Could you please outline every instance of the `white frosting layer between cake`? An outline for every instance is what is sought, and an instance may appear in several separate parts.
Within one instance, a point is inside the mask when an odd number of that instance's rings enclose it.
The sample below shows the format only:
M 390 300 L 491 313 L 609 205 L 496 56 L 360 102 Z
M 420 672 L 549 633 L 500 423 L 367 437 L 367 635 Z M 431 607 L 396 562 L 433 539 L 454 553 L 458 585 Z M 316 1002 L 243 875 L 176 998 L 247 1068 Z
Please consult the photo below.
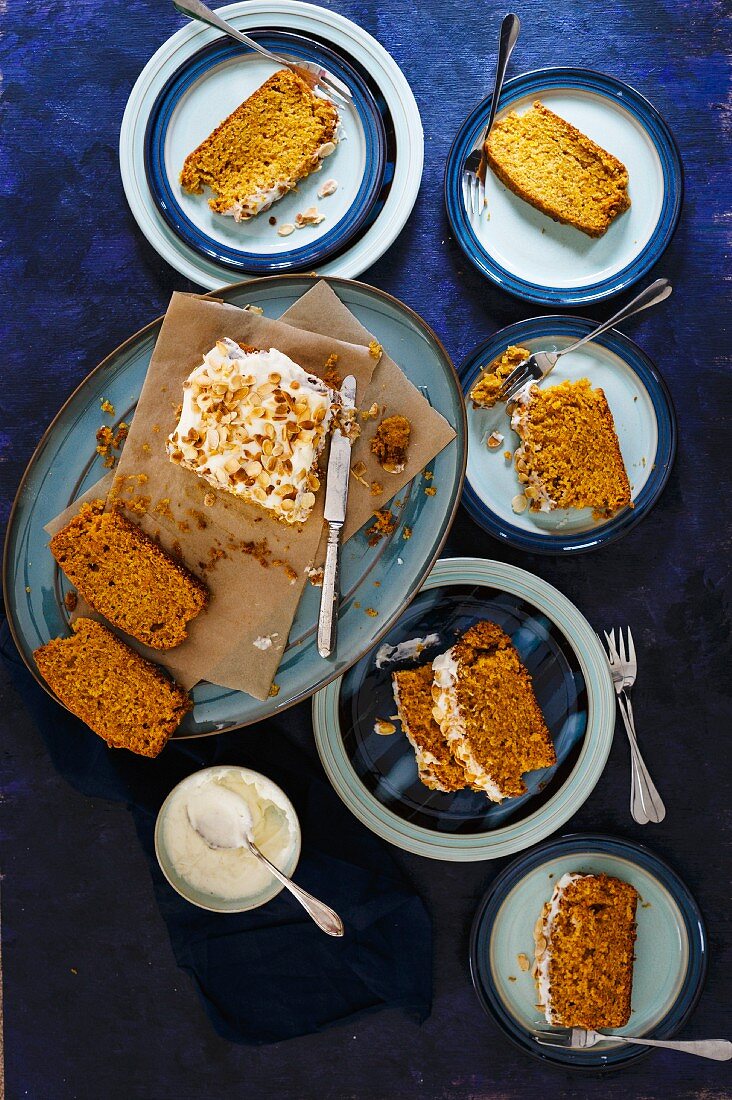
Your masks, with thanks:
M 443 734 L 448 741 L 454 754 L 465 767 L 467 780 L 472 787 L 483 790 L 491 801 L 501 802 L 506 795 L 502 792 L 496 781 L 476 759 L 470 747 L 465 723 L 459 706 L 457 687 L 459 666 L 454 654 L 454 647 L 433 660 L 434 685 L 433 690 L 433 715 Z
M 560 908 L 562 899 L 567 888 L 571 883 L 585 876 L 574 873 L 565 873 L 556 883 L 548 908 L 542 923 L 542 933 L 547 945 L 543 952 L 536 951 L 536 980 L 539 996 L 539 1001 L 543 1007 L 546 1020 L 550 1025 L 555 1023 L 551 1002 L 551 988 L 549 976 L 549 970 L 551 958 L 551 937 L 552 927 Z
M 215 487 L 259 505 L 289 523 L 303 522 L 310 515 L 320 483 L 315 467 L 332 418 L 335 394 L 319 379 L 310 375 L 288 357 L 275 349 L 246 353 L 232 339 L 224 338 L 212 349 L 184 383 L 183 405 L 178 425 L 166 442 L 170 460 L 196 473 Z

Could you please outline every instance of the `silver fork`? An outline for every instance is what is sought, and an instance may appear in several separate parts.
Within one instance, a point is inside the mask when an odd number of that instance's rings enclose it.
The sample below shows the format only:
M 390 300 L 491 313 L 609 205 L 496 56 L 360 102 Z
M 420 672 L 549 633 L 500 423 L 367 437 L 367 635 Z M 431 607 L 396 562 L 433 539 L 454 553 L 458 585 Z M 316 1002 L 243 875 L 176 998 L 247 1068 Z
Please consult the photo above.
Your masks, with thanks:
M 300 60 L 296 63 L 287 60 L 271 52 L 251 38 L 228 23 L 217 13 L 208 8 L 201 0 L 172 0 L 178 11 L 192 19 L 196 19 L 221 31 L 269 59 L 279 66 L 288 68 L 301 78 L 313 89 L 319 86 L 332 98 L 345 106 L 351 105 L 353 98 L 349 88 L 340 80 L 316 64 Z
M 520 19 L 514 14 L 509 14 L 504 17 L 500 32 L 496 73 L 488 123 L 478 147 L 469 154 L 463 165 L 462 184 L 465 206 L 471 216 L 481 215 L 485 204 L 485 179 L 487 165 L 485 155 L 485 144 L 493 124 L 508 63 L 520 31 Z
M 555 1032 L 538 1031 L 533 1033 L 536 1042 L 543 1046 L 579 1049 L 588 1049 L 603 1041 L 616 1041 L 630 1044 L 668 1049 L 686 1053 L 709 1059 L 722 1061 L 732 1059 L 732 1043 L 725 1039 L 692 1041 L 658 1040 L 646 1039 L 617 1034 L 608 1035 L 589 1029 L 573 1028 L 565 1031 L 559 1030 Z
M 628 626 L 627 650 L 622 630 L 618 629 L 618 642 L 616 646 L 614 628 L 610 633 L 604 632 L 608 651 L 608 661 L 620 711 L 626 730 L 631 750 L 631 815 L 638 824 L 659 823 L 664 819 L 666 812 L 664 804 L 652 780 L 639 750 L 630 695 L 630 690 L 636 680 L 637 668 L 636 652 L 631 631 Z
M 499 391 L 497 400 L 510 401 L 520 389 L 532 381 L 537 382 L 547 376 L 554 368 L 561 357 L 593 340 L 616 324 L 635 314 L 655 305 L 666 299 L 672 293 L 673 287 L 667 279 L 661 278 L 655 281 L 606 321 L 586 335 L 562 350 L 550 352 L 543 351 L 535 352 L 516 366 L 503 382 Z M 484 369 L 491 368 L 489 363 Z

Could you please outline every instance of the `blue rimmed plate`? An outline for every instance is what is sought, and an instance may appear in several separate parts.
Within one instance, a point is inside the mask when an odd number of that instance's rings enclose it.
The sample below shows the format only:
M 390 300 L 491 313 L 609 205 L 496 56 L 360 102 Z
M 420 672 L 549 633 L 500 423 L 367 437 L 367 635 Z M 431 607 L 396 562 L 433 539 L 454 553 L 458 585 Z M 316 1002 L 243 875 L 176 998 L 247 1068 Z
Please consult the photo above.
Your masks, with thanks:
M 418 108 L 409 84 L 395 61 L 375 38 L 358 25 L 333 10 L 298 0 L 239 0 L 217 11 L 238 29 L 252 34 L 263 27 L 325 45 L 361 77 L 377 104 L 386 132 L 386 162 L 382 187 L 368 220 L 350 242 L 317 267 L 320 275 L 355 278 L 382 257 L 403 228 L 416 201 L 423 169 L 424 139 Z M 233 269 L 189 246 L 169 224 L 151 195 L 145 168 L 145 137 L 152 108 L 168 81 L 206 46 L 221 39 L 218 31 L 195 20 L 188 20 L 150 58 L 131 90 L 122 121 L 119 142 L 120 171 L 127 200 L 136 223 L 154 250 L 184 277 L 212 291 L 231 282 Z M 293 243 L 298 246 L 306 230 L 301 230 Z M 339 154 L 345 153 L 347 138 Z
M 315 267 L 346 247 L 377 215 L 376 204 L 386 180 L 387 146 L 383 99 L 380 108 L 371 89 L 344 57 L 322 43 L 279 30 L 255 28 L 251 32 L 260 44 L 285 57 L 317 62 L 345 82 L 353 91 L 353 104 L 340 110 L 342 138 L 320 172 L 311 174 L 269 211 L 240 224 L 213 212 L 207 203 L 211 192 L 197 196 L 183 191 L 178 180 L 185 158 L 213 129 L 276 70 L 276 66 L 261 55 L 227 39 L 218 39 L 194 53 L 169 77 L 152 106 L 144 139 L 145 170 L 152 198 L 169 226 L 194 251 L 237 272 L 261 274 Z M 278 228 L 313 205 L 326 217 L 319 226 L 308 226 L 285 237 L 278 236 Z M 317 191 L 326 178 L 335 178 L 339 185 L 334 195 L 319 200 Z
M 609 75 L 578 68 L 549 68 L 517 76 L 503 86 L 497 118 L 513 111 L 522 114 L 538 99 L 625 163 L 629 173 L 630 210 L 615 219 L 604 236 L 594 240 L 573 227 L 556 223 L 511 193 L 489 169 L 486 182 L 486 212 L 480 217 L 470 217 L 465 207 L 461 182 L 463 162 L 483 134 L 490 109 L 490 97 L 478 104 L 462 125 L 449 152 L 445 180 L 445 197 L 448 215 L 459 245 L 479 271 L 503 289 L 523 299 L 549 306 L 573 306 L 600 301 L 630 287 L 656 263 L 670 242 L 680 215 L 683 191 L 683 166 L 676 142 L 658 111 L 636 90 Z
M 604 390 L 611 411 L 631 488 L 633 508 L 625 508 L 609 520 L 594 521 L 591 509 L 560 509 L 547 513 L 513 513 L 511 501 L 522 490 L 512 461 L 505 458 L 504 451 L 514 451 L 521 441 L 512 430 L 503 402 L 492 409 L 474 409 L 468 401 L 468 461 L 463 501 L 471 517 L 498 540 L 527 551 L 549 553 L 578 553 L 598 548 L 619 538 L 641 521 L 657 501 L 668 480 L 675 456 L 677 435 L 676 420 L 670 393 L 654 364 L 634 342 L 614 329 L 576 351 L 561 357 L 544 387 L 583 377 Z M 530 351 L 565 347 L 597 326 L 595 322 L 579 317 L 557 315 L 532 318 L 504 328 L 476 347 L 459 368 L 465 398 L 479 377 L 482 368 L 512 345 L 524 346 Z M 490 450 L 485 442 L 494 430 L 505 436 L 502 445 Z
M 405 850 L 436 859 L 471 861 L 502 857 L 532 845 L 560 827 L 588 797 L 602 771 L 610 749 L 615 720 L 613 691 L 604 654 L 593 630 L 576 608 L 557 590 L 531 574 L 503 563 L 473 558 L 451 558 L 438 561 L 416 597 L 383 640 L 391 647 L 410 639 L 439 635 L 418 659 L 404 662 L 407 667 L 422 663 L 448 648 L 458 632 L 482 618 L 494 620 L 508 632 L 532 675 L 537 698 L 556 747 L 558 765 L 526 775 L 527 794 L 497 805 L 475 792 L 444 793 L 430 790 L 419 781 L 413 751 L 400 730 L 384 737 L 375 730 L 376 719 L 388 719 L 395 712 L 389 674 L 396 666 L 373 648 L 348 672 L 313 698 L 313 721 L 317 748 L 331 783 L 352 812 L 378 835 Z
M 389 628 L 416 593 L 442 547 L 459 502 L 466 458 L 465 413 L 459 382 L 450 359 L 437 337 L 418 315 L 387 293 L 357 282 L 331 278 L 330 285 L 356 317 L 395 358 L 413 385 L 425 387 L 432 405 L 454 426 L 458 436 L 430 464 L 439 493 L 427 496 L 420 476 L 398 494 L 399 505 L 390 504 L 399 521 L 394 535 L 371 547 L 363 530 L 343 546 L 341 584 L 343 593 L 337 658 L 325 661 L 318 655 L 315 636 L 321 590 L 306 586 L 275 681 L 279 688 L 277 696 L 264 701 L 204 682 L 193 688 L 194 710 L 185 718 L 175 737 L 194 737 L 256 723 L 305 698 L 357 661 Z M 115 406 L 117 419 L 131 421 L 161 324 L 160 318 L 135 335 L 102 362 L 67 401 L 43 437 L 21 481 L 8 525 L 2 579 L 9 623 L 22 657 L 43 687 L 31 653 L 52 637 L 68 633 L 69 616 L 64 604 L 66 584 L 50 554 L 44 525 L 98 481 L 105 471 L 96 449 L 96 430 L 105 418 L 99 408 L 104 397 Z M 236 284 L 218 291 L 215 297 L 236 305 L 258 304 L 271 319 L 279 317 L 312 286 L 312 276 L 282 275 Z M 404 523 L 413 529 L 408 542 L 401 537 Z
M 565 872 L 604 873 L 626 880 L 638 889 L 637 932 L 630 1021 L 616 1033 L 660 1039 L 670 1038 L 684 1025 L 695 1007 L 704 984 L 707 962 L 706 932 L 698 906 L 677 874 L 645 846 L 623 839 L 591 834 L 573 834 L 552 841 L 513 862 L 493 881 L 474 919 L 470 945 L 471 978 L 483 1007 L 519 1048 L 554 1064 L 594 1071 L 624 1067 L 648 1055 L 649 1050 L 609 1040 L 585 1051 L 541 1046 L 532 1038 L 534 1030 L 550 1030 L 542 1013 L 536 1009 L 537 993 L 531 973 L 520 970 L 518 954 L 534 957 L 533 927 L 544 903 L 550 898 L 555 883 Z

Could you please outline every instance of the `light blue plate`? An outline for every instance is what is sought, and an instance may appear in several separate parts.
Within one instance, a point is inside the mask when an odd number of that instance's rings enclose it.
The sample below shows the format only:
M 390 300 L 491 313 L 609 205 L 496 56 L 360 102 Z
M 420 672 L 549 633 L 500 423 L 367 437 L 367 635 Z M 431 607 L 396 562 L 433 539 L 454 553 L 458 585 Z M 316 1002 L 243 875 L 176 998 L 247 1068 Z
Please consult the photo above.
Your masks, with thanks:
M 466 397 L 485 366 L 512 345 L 524 346 L 529 351 L 561 349 L 593 329 L 597 322 L 577 317 L 556 315 L 532 318 L 504 328 L 479 345 L 459 367 L 468 409 L 468 460 L 463 501 L 471 517 L 494 537 L 522 550 L 545 553 L 578 553 L 596 549 L 620 538 L 640 522 L 658 500 L 668 480 L 675 456 L 677 435 L 676 420 L 670 393 L 652 361 L 632 340 L 613 329 L 577 351 L 562 357 L 543 387 L 585 377 L 605 393 L 613 418 L 631 489 L 633 507 L 623 509 L 610 519 L 594 521 L 591 509 L 560 509 L 547 513 L 513 513 L 511 501 L 522 490 L 512 460 L 506 460 L 504 452 L 514 452 L 521 441 L 512 430 L 503 402 L 491 409 L 474 409 Z M 505 437 L 497 449 L 489 449 L 485 441 L 495 429 Z
M 466 458 L 465 411 L 457 375 L 445 349 L 430 328 L 415 313 L 390 295 L 361 283 L 335 278 L 328 280 L 339 297 L 394 358 L 411 382 L 424 388 L 432 405 L 454 426 L 458 436 L 430 463 L 438 493 L 428 497 L 420 476 L 399 493 L 400 507 L 391 506 L 399 521 L 395 534 L 372 548 L 362 530 L 343 547 L 342 589 L 343 597 L 336 659 L 323 661 L 314 642 L 321 589 L 306 586 L 276 678 L 278 697 L 259 702 L 248 695 L 201 682 L 193 691 L 194 709 L 185 719 L 176 736 L 185 737 L 218 732 L 254 723 L 307 697 L 353 664 L 385 633 L 418 590 L 441 549 L 459 503 Z M 92 372 L 63 407 L 41 441 L 23 477 L 10 518 L 5 548 L 3 577 L 8 621 L 21 654 L 40 684 L 32 651 L 51 638 L 68 632 L 69 617 L 63 601 L 65 583 L 50 554 L 44 525 L 96 482 L 105 472 L 96 450 L 95 431 L 105 419 L 99 408 L 104 397 L 115 406 L 117 419 L 131 421 L 161 323 L 158 319 L 125 342 Z M 249 303 L 261 306 L 268 317 L 277 318 L 312 286 L 312 276 L 283 275 L 237 284 L 216 292 L 216 297 L 240 306 Z M 404 523 L 413 529 L 408 542 L 400 536 Z M 366 606 L 379 612 L 375 618 L 365 613 Z
M 391 122 L 386 105 L 376 86 L 369 85 L 366 71 L 324 44 L 297 35 L 258 28 L 250 31 L 260 44 L 278 54 L 320 64 L 352 88 L 353 104 L 340 109 L 342 140 L 320 170 L 300 182 L 296 190 L 254 219 L 238 223 L 213 212 L 207 202 L 211 194 L 193 195 L 183 191 L 178 180 L 186 156 L 250 94 L 277 70 L 273 63 L 227 38 L 218 39 L 186 58 L 162 88 L 151 110 L 145 134 L 145 170 L 150 192 L 164 219 L 179 237 L 196 252 L 239 273 L 263 274 L 314 268 L 341 251 L 372 223 L 382 206 L 378 199 L 393 177 L 395 149 L 387 153 L 386 125 Z M 318 207 L 326 221 L 280 237 L 276 229 L 313 205 Z M 327 178 L 338 180 L 336 194 L 320 200 L 317 190 Z
M 508 866 L 492 884 L 476 915 L 471 935 L 470 956 L 471 976 L 482 1005 L 511 1039 L 524 1050 L 553 1063 L 592 1070 L 619 1068 L 646 1056 L 649 1050 L 607 1040 L 588 1050 L 540 1047 L 532 1037 L 534 1030 L 550 1030 L 542 1013 L 536 1009 L 537 995 L 531 972 L 521 971 L 517 956 L 521 953 L 534 960 L 533 927 L 557 880 L 566 872 L 605 873 L 629 882 L 640 892 L 630 1021 L 616 1033 L 653 1038 L 670 1038 L 684 1025 L 694 1008 L 703 987 L 706 970 L 706 934 L 698 906 L 674 871 L 644 846 L 622 839 L 595 835 L 569 835 L 546 844 Z
M 600 301 L 630 287 L 658 261 L 673 236 L 682 208 L 683 172 L 680 154 L 670 130 L 653 105 L 630 86 L 606 74 L 578 68 L 549 68 L 517 76 L 504 84 L 497 119 L 512 111 L 523 115 L 537 99 L 621 160 L 628 170 L 631 208 L 616 218 L 602 238 L 593 239 L 571 226 L 558 224 L 510 192 L 489 169 L 486 181 L 486 210 L 480 217 L 468 215 L 463 198 L 462 169 L 465 158 L 479 143 L 487 125 L 491 96 L 476 106 L 460 128 L 448 156 L 445 179 L 445 198 L 448 216 L 459 245 L 479 271 L 503 289 L 523 299 L 549 306 L 573 306 Z
M 369 651 L 348 673 L 319 692 L 312 701 L 316 745 L 331 783 L 355 815 L 381 837 L 408 851 L 438 859 L 469 861 L 503 857 L 535 843 L 560 827 L 585 801 L 600 776 L 610 749 L 615 721 L 615 703 L 607 663 L 595 633 L 577 609 L 561 593 L 532 574 L 503 563 L 469 557 L 438 560 L 419 593 L 384 640 L 391 645 L 437 632 L 439 640 L 418 659 L 400 663 L 409 668 L 443 652 L 455 639 L 456 634 L 484 617 L 500 624 L 511 637 L 533 678 L 537 698 L 555 745 L 558 765 L 526 775 L 527 794 L 497 805 L 469 790 L 452 794 L 429 790 L 418 779 L 413 751 L 401 731 L 383 737 L 373 729 L 377 718 L 388 719 L 395 711 L 390 681 L 393 665 L 376 667 L 376 649 Z

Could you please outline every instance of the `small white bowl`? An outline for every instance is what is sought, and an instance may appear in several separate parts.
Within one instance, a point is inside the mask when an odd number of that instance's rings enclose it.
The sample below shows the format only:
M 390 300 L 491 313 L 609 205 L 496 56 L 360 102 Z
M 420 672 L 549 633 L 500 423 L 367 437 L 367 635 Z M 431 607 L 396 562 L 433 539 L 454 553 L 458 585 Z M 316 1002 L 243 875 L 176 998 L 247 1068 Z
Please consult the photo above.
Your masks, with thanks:
M 271 791 L 275 800 L 282 804 L 288 816 L 293 834 L 292 848 L 288 858 L 281 869 L 286 876 L 291 877 L 298 863 L 301 847 L 301 830 L 294 807 L 283 791 L 268 777 L 251 769 L 234 765 L 220 765 L 199 771 L 187 777 L 170 792 L 160 809 L 156 822 L 154 838 L 155 850 L 159 865 L 167 881 L 184 899 L 207 911 L 235 913 L 248 911 L 263 905 L 277 895 L 284 887 L 272 875 L 270 884 L 255 895 L 246 895 L 239 899 L 223 898 L 196 888 L 178 873 L 166 849 L 163 828 L 166 814 L 174 798 L 180 792 L 200 781 L 201 776 L 209 775 L 213 778 L 234 775 L 247 781 L 258 781 Z

